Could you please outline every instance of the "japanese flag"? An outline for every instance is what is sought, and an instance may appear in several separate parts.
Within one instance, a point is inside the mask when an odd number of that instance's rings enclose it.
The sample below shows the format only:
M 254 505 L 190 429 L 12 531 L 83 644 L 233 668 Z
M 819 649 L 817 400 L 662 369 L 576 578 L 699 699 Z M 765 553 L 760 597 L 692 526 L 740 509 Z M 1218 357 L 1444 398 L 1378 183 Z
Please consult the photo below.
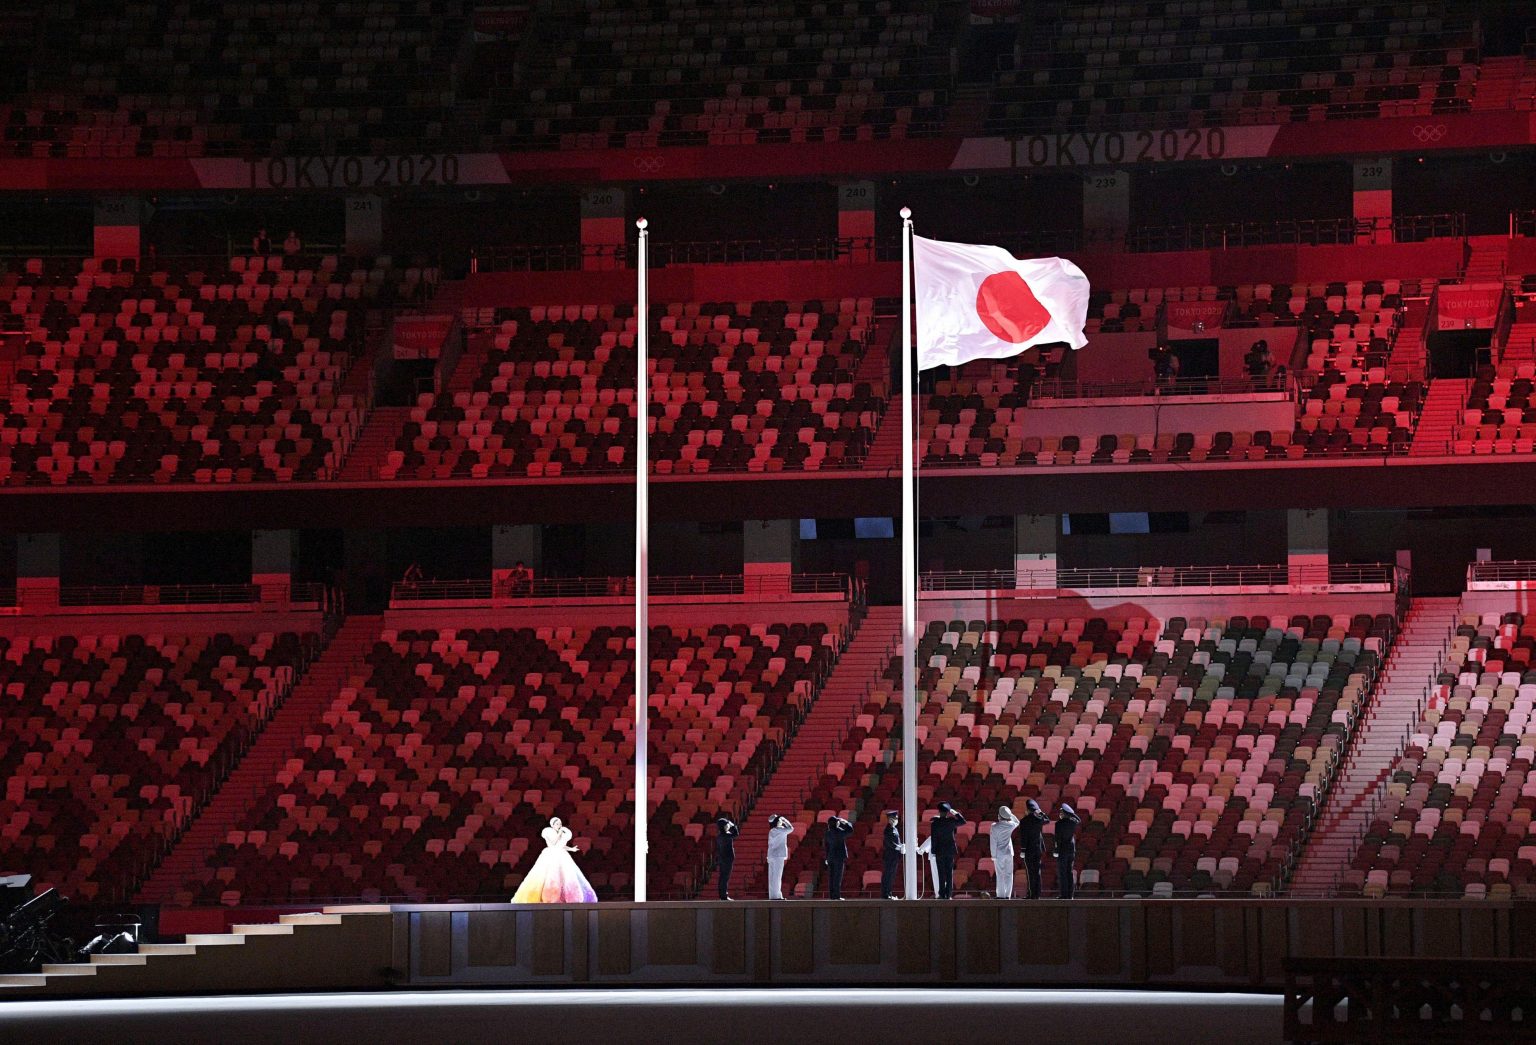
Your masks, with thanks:
M 1061 258 L 1018 260 L 1001 247 L 943 242 L 914 236 L 914 276 L 919 369 L 961 364 L 977 358 L 1013 357 L 1034 345 L 1066 341 L 1075 350 L 1087 343 L 1083 332 L 1089 300 L 1089 282 L 1079 267 Z

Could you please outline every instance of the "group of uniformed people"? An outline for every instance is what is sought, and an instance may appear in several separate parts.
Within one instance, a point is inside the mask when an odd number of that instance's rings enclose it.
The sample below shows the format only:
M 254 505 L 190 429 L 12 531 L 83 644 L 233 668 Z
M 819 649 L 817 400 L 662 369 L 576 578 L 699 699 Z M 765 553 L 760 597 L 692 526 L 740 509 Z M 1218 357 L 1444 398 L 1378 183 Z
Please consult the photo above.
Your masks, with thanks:
M 1041 865 L 1045 850 L 1045 827 L 1052 821 L 1033 798 L 1028 800 L 1022 820 L 1007 806 L 1001 807 L 989 830 L 991 854 L 996 871 L 996 898 L 1012 898 L 1014 885 L 1014 834 L 1019 836 L 1019 853 L 1027 871 L 1027 898 L 1034 899 L 1042 895 Z M 958 853 L 957 832 L 967 817 L 944 801 L 929 822 L 929 835 L 917 852 L 928 857 L 935 896 L 941 899 L 953 899 L 953 875 Z M 1063 802 L 1057 808 L 1053 837 L 1060 897 L 1073 898 L 1075 882 L 1076 829 L 1082 822 L 1070 804 Z M 825 822 L 823 844 L 830 899 L 841 899 L 843 878 L 848 858 L 847 839 L 855 830 L 853 822 L 835 812 Z M 881 897 L 897 900 L 896 885 L 905 849 L 900 832 L 898 810 L 886 810 L 883 838 Z M 767 890 L 769 899 L 782 899 L 782 873 L 788 857 L 788 838 L 794 826 L 781 814 L 769 817 L 768 874 Z M 734 843 L 740 828 L 724 814 L 717 819 L 716 849 L 719 899 L 729 899 L 729 881 L 734 862 Z

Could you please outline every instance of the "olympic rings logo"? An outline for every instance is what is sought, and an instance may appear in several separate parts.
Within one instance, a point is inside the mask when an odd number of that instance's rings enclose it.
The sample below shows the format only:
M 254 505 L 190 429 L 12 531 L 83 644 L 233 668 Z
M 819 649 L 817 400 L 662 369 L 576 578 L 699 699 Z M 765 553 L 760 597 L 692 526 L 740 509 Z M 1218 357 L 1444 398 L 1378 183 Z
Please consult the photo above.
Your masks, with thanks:
M 1420 124 L 1414 126 L 1412 133 L 1420 144 L 1438 143 L 1447 135 L 1447 126 L 1443 124 L 1436 125 Z
M 656 173 L 665 165 L 665 161 L 662 157 L 653 155 L 636 156 L 633 161 L 634 168 L 643 173 Z

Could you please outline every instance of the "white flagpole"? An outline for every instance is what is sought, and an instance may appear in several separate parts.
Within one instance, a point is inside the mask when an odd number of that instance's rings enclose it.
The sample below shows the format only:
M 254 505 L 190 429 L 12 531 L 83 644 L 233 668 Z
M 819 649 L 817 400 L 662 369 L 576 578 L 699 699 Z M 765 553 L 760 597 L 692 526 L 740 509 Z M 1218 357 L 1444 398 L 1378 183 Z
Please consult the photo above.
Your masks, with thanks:
M 917 758 L 915 678 L 917 578 L 916 561 L 917 539 L 916 527 L 914 455 L 915 451 L 914 422 L 915 407 L 913 366 L 912 235 L 911 210 L 903 206 L 900 214 L 902 221 L 902 353 L 902 564 L 902 740 L 903 762 L 902 789 L 902 818 L 904 826 L 904 879 L 906 900 L 915 900 L 918 894 L 917 825 Z
M 635 406 L 636 419 L 635 610 L 635 673 L 634 680 L 635 714 L 634 898 L 637 903 L 647 900 L 648 809 L 648 716 L 649 694 L 648 615 L 648 287 L 647 261 L 648 221 L 642 216 L 636 223 L 638 230 L 637 261 L 637 325 L 636 329 L 637 375 Z

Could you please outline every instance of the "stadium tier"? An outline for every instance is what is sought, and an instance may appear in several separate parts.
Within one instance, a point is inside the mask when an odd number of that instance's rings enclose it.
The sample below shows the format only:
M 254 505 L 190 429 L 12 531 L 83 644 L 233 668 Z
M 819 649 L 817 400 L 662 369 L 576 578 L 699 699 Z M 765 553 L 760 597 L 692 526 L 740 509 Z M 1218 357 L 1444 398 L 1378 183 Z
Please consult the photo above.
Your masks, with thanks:
M 81 0 L 60 6 L 47 6 L 34 25 L 23 21 L 17 27 L 36 31 L 35 79 L 26 95 L 0 107 L 6 152 L 17 157 L 174 157 L 290 153 L 361 154 L 420 151 L 424 141 L 443 135 L 443 111 L 455 101 L 450 65 L 467 32 L 467 5 L 459 0 L 414 0 L 405 4 L 313 3 L 256 4 L 232 0 L 192 4 L 112 4 Z
M 856 381 L 875 323 L 872 298 L 820 302 L 675 303 L 656 310 L 652 332 L 650 433 L 657 474 L 848 467 L 861 461 L 873 438 L 888 397 L 884 375 Z M 445 394 L 422 394 L 378 469 L 380 478 L 547 476 L 632 469 L 636 321 L 629 306 L 559 305 L 498 309 L 491 330 L 472 339 Z
M 333 477 L 365 417 L 366 397 L 345 383 L 364 353 L 364 309 L 398 290 L 387 258 L 365 263 L 333 256 L 316 259 L 238 256 L 187 265 L 94 259 L 61 263 L 32 259 L 0 277 L 0 312 L 22 328 L 26 339 L 12 367 L 6 416 L 0 430 L 0 482 L 15 484 L 94 484 L 112 482 L 179 482 L 222 483 Z
M 491 106 L 483 140 L 526 147 L 601 148 L 855 141 L 935 135 L 944 129 L 944 109 L 954 77 L 939 53 L 954 35 L 955 6 L 896 0 L 864 4 L 839 2 L 812 5 L 776 0 L 727 11 L 708 5 L 660 5 L 637 0 L 620 4 L 585 3 L 536 24 L 548 46 L 537 53 L 530 69 L 518 71 L 531 92 L 492 92 L 515 100 Z
M 1235 7 L 1208 1 L 1183 3 L 1037 3 L 996 76 L 986 126 L 992 133 L 1164 128 L 1441 114 L 1469 109 L 1478 74 L 1476 36 L 1469 14 L 1450 3 L 1387 3 L 1365 10 L 1327 0 Z
M 86 617 L 67 633 L 0 636 L 0 770 L 6 785 L 0 808 L 0 866 L 24 868 L 41 880 L 82 901 L 123 902 L 194 818 L 286 696 L 322 642 L 317 633 L 184 634 L 170 621 L 166 629 L 127 634 L 94 630 Z
M 1440 667 L 1379 793 L 1379 801 L 1350 864 L 1339 876 L 1338 887 L 1344 894 L 1387 895 L 1417 894 L 1526 899 L 1536 894 L 1536 844 L 1531 837 L 1531 819 L 1536 807 L 1536 781 L 1528 782 L 1536 740 L 1530 721 L 1536 702 L 1536 676 L 1530 667 L 1536 629 L 1523 611 L 1461 613 L 1447 642 Z
M 374 634 L 362 663 L 343 667 L 339 687 L 267 762 L 277 771 L 232 782 L 239 800 L 204 814 L 211 821 L 150 882 L 144 898 L 158 902 L 234 904 L 342 897 L 501 898 L 511 895 L 537 855 L 537 834 L 550 816 L 560 816 L 576 830 L 585 872 L 602 898 L 623 896 L 631 878 L 633 786 L 632 630 L 606 626 L 458 628 L 442 627 L 365 628 L 353 638 Z M 701 840 L 719 814 L 741 816 L 771 772 L 841 648 L 845 624 L 755 622 L 652 630 L 652 869 L 656 888 L 667 895 L 692 896 L 703 879 L 708 848 Z
M 223 0 L 215 4 L 128 7 L 79 0 L 16 19 L 14 35 L 37 55 L 29 82 L 0 103 L 3 148 L 15 158 L 416 154 L 433 149 L 604 149 L 860 141 L 965 135 L 1188 128 L 1488 111 L 1528 100 L 1519 76 L 1500 67 L 1482 83 L 1478 27 L 1472 14 L 1449 2 L 1379 4 L 1365 12 L 1327 0 L 1231 10 L 1218 3 L 1032 4 L 1011 35 L 967 33 L 968 4 L 884 0 L 875 4 L 774 1 L 730 11 L 651 3 L 534 3 L 483 11 L 459 0 L 424 0 L 398 5 L 292 3 L 270 6 Z
M 925 822 L 940 801 L 949 801 L 970 817 L 956 870 L 956 890 L 980 894 L 996 888 L 982 828 L 1002 806 L 1035 796 L 1049 812 L 1058 801 L 1070 801 L 1083 817 L 1081 889 L 1112 894 L 1162 895 L 1232 891 L 1268 895 L 1282 887 L 1370 691 L 1395 627 L 1391 616 L 1289 618 L 1157 619 L 1051 618 L 934 622 L 919 645 L 920 816 Z M 861 709 L 838 754 L 808 798 L 811 809 L 850 809 L 869 817 L 900 804 L 900 765 L 890 758 L 891 738 L 899 734 L 900 662 L 897 658 Z M 879 837 L 873 834 L 854 845 L 848 873 L 867 890 L 879 880 Z M 789 864 L 803 893 L 818 880 L 816 846 L 802 844 Z M 1046 890 L 1055 894 L 1055 871 L 1046 868 Z

